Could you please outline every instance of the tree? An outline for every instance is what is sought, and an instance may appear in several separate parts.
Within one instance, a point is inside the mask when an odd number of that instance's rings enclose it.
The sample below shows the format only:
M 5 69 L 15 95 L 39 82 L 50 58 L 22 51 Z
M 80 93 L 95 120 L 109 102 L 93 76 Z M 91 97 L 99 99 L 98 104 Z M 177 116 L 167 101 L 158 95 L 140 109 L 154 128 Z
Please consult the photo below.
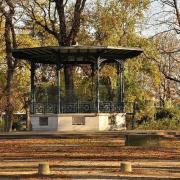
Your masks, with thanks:
M 149 4 L 149 0 L 139 1 L 138 0 L 130 1 L 123 0 L 121 1 L 117 0 L 111 1 L 112 0 L 108 0 L 106 1 L 97 1 L 94 6 L 93 8 L 88 11 L 88 15 L 90 16 L 89 22 L 89 26 L 90 32 L 89 32 L 94 40 L 94 44 L 118 46 L 138 46 L 136 42 L 137 35 L 136 31 L 136 27 L 138 23 L 142 22 L 143 18 L 143 14 L 146 9 L 148 8 Z
M 27 15 L 30 19 L 29 23 L 33 23 L 32 22 L 36 25 L 40 27 L 45 31 L 52 35 L 57 41 L 60 46 L 68 46 L 75 45 L 77 41 L 77 37 L 80 29 L 81 20 L 81 16 L 85 6 L 86 0 L 76 0 L 74 4 L 73 4 L 74 8 L 69 8 L 69 3 L 73 3 L 73 2 L 66 0 L 41 1 L 35 0 L 31 0 L 33 1 L 29 1 L 29 3 L 21 1 L 20 5 L 23 7 Z M 73 90 L 73 69 L 72 65 L 64 65 L 65 82 L 66 90 L 72 94 Z M 69 18 L 66 17 L 68 16 Z
M 156 58 L 155 61 L 157 64 L 159 68 L 159 70 L 162 74 L 161 79 L 161 85 L 159 90 L 160 94 L 160 98 L 163 105 L 164 106 L 166 101 L 175 101 L 179 95 L 179 93 L 180 93 L 178 88 L 180 81 L 179 71 L 180 65 L 180 59 L 179 43 L 179 39 L 173 34 L 169 32 L 170 33 L 167 33 L 159 34 L 155 39 L 159 53 L 160 53 L 159 58 Z
M 13 58 L 12 53 L 12 49 L 17 47 L 15 30 L 14 27 L 13 20 L 15 13 L 15 8 L 14 4 L 12 0 L 2 0 L 0 3 L 0 11 L 1 15 L 5 18 L 4 35 L 5 41 L 5 45 L 7 68 L 6 86 L 5 90 L 6 96 L 6 108 L 5 110 L 6 114 L 5 131 L 10 131 L 12 130 L 13 116 L 13 108 L 14 110 L 12 99 L 12 92 L 13 88 L 12 84 L 13 82 L 13 78 L 15 70 L 17 64 L 17 60 Z
M 166 7 L 164 6 L 169 6 L 171 13 L 169 13 L 172 18 L 168 19 L 170 20 L 167 19 L 163 22 L 161 23 L 164 23 L 168 25 L 169 25 L 169 30 L 173 29 L 172 30 L 176 31 L 177 34 L 180 34 L 180 12 L 178 2 L 177 0 L 160 0 L 160 2 L 162 5 L 162 6 Z
M 160 18 L 158 21 L 160 25 L 164 25 L 168 28 L 164 31 L 161 31 L 160 34 L 162 34 L 161 37 L 166 39 L 166 37 L 170 36 L 174 39 L 177 37 L 172 37 L 177 35 L 175 34 L 180 34 L 180 5 L 179 5 L 177 0 L 158 0 L 163 8 L 163 9 L 159 14 L 163 15 L 163 20 Z M 174 60 L 175 63 L 178 64 L 180 63 L 179 58 L 180 46 L 177 44 L 175 48 L 174 45 L 173 45 L 167 49 L 168 48 L 161 48 L 160 50 L 163 55 L 168 55 L 172 60 L 170 61 Z M 180 79 L 177 77 L 172 76 L 171 74 L 167 72 L 163 69 L 163 71 L 162 72 L 166 79 L 180 83 Z M 161 33 L 165 33 L 164 35 Z M 167 33 L 168 32 L 170 33 Z M 168 44 L 169 46 L 169 43 Z
M 157 27 L 159 30 L 158 29 L 157 33 L 164 33 L 172 31 L 177 32 L 175 33 L 180 34 L 180 5 L 178 4 L 178 0 L 151 0 L 151 4 L 157 7 L 159 7 L 150 17 L 150 25 Z M 163 27 L 164 28 L 159 28 L 159 27 Z
M 153 60 L 159 69 L 159 71 L 161 74 L 161 80 L 158 92 L 159 92 L 159 98 L 162 106 L 166 105 L 166 101 L 177 101 L 177 97 L 179 96 L 179 87 L 180 79 L 178 71 L 180 64 L 180 59 L 179 52 L 180 54 L 179 37 L 180 30 L 179 11 L 180 5 L 177 0 L 152 0 L 151 3 L 152 7 L 156 6 L 158 10 L 153 9 L 153 13 L 149 19 L 151 26 L 147 27 L 155 34 L 149 38 L 152 42 L 156 48 L 152 51 L 156 54 L 156 56 L 146 57 Z M 154 31 L 154 27 L 158 28 Z

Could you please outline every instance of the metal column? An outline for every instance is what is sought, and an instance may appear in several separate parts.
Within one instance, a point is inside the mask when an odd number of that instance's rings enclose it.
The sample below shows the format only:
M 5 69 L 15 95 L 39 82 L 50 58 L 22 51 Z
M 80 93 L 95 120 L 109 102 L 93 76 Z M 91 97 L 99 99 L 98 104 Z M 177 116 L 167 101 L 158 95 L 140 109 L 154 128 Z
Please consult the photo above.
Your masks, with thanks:
M 61 92 L 60 94 L 61 88 L 60 89 L 61 83 L 61 68 L 60 64 L 57 64 L 57 90 L 58 96 L 57 109 L 57 113 L 60 114 L 61 112 Z
M 97 60 L 97 62 L 95 67 L 96 69 L 96 106 L 97 110 L 96 108 L 97 112 L 98 114 L 100 111 L 99 104 L 100 104 L 99 89 L 99 71 L 100 61 L 99 63 L 100 59 L 99 57 Z
M 35 76 L 35 63 L 33 62 L 31 62 L 31 113 L 34 114 L 35 112 L 35 107 L 34 109 L 35 101 L 35 82 L 34 84 L 35 80 L 34 82 Z
M 120 106 L 120 108 L 119 108 L 121 112 L 124 112 L 124 74 L 123 76 L 124 69 L 123 62 L 118 62 L 118 69 L 117 67 L 118 79 L 119 90 L 118 99 L 118 103 Z

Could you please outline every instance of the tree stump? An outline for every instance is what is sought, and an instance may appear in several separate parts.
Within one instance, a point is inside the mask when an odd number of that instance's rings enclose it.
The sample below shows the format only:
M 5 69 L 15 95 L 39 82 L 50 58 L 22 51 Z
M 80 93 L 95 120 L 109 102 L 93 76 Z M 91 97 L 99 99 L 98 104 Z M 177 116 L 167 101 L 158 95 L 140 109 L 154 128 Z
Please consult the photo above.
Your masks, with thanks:
M 121 172 L 124 172 L 122 173 L 127 172 L 132 172 L 132 166 L 130 162 L 122 162 L 121 165 Z
M 38 169 L 38 174 L 41 175 L 49 175 L 50 173 L 49 163 L 40 163 Z

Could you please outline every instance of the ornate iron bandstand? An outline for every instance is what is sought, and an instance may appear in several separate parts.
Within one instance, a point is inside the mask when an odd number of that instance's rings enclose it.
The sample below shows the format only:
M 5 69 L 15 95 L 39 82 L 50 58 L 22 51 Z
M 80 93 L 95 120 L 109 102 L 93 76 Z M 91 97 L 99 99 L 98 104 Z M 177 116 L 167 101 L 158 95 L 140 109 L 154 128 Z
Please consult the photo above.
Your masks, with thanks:
M 31 122 L 33 130 L 52 130 L 56 131 L 77 130 L 107 130 L 112 129 L 112 125 L 118 129 L 123 129 L 125 125 L 124 98 L 124 79 L 123 77 L 124 65 L 125 60 L 138 56 L 142 53 L 142 49 L 136 48 L 112 47 L 77 46 L 63 47 L 41 47 L 33 48 L 13 49 L 13 56 L 18 59 L 27 60 L 31 66 L 31 107 Z M 66 65 L 78 66 L 84 64 L 90 67 L 92 80 L 91 92 L 91 97 L 86 98 L 82 98 L 80 92 L 80 96 L 77 96 L 73 89 L 65 86 L 62 87 L 62 71 Z M 54 65 L 56 73 L 56 85 L 53 91 L 48 91 L 46 88 L 42 98 L 38 98 L 38 88 L 35 82 L 35 78 L 36 70 L 39 64 Z M 114 99 L 106 98 L 101 99 L 101 89 L 106 87 L 101 88 L 100 79 L 100 71 L 104 64 L 114 64 L 117 70 L 117 85 Z M 77 91 L 85 91 L 83 87 Z

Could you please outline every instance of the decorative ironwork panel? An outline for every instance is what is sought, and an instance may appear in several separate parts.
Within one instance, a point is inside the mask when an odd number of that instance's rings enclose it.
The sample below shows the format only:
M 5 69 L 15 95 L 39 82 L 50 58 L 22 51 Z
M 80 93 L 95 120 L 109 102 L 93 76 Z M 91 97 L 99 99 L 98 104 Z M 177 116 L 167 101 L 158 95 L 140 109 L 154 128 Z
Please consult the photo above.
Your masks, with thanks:
M 78 112 L 81 113 L 90 113 L 95 112 L 95 103 L 94 102 L 90 102 L 86 101 L 88 102 L 79 102 L 78 105 Z
M 104 113 L 108 113 L 112 112 L 112 109 L 113 105 L 111 101 L 103 101 L 105 102 L 101 101 L 99 105 L 100 110 L 99 108 L 100 112 Z
M 124 103 L 117 104 L 117 103 L 113 105 L 112 112 L 124 112 Z
M 105 113 L 109 113 L 118 112 L 116 113 L 120 112 L 123 112 L 124 108 L 124 103 L 117 104 L 117 103 L 110 101 L 101 101 L 100 104 L 100 112 Z
M 44 113 L 44 103 L 34 103 L 34 113 Z
M 57 113 L 57 104 L 51 103 L 49 103 L 45 105 L 45 113 Z
M 41 103 L 37 102 L 39 103 L 32 103 L 31 106 L 31 113 L 36 113 L 34 114 L 38 113 L 42 113 L 40 114 L 45 113 L 57 113 L 57 104 L 51 103 Z
M 66 102 L 62 102 L 61 100 L 60 109 L 60 113 L 92 113 L 97 112 L 97 104 L 93 101 L 76 101 L 72 103 Z M 58 113 L 57 111 L 58 107 L 58 103 L 43 103 L 37 102 L 31 104 L 31 113 Z M 100 101 L 99 104 L 99 112 L 104 113 L 123 112 L 124 110 L 124 103 L 122 103 L 118 104 L 111 101 Z
M 77 103 L 61 103 L 61 110 L 62 112 L 60 113 L 77 113 L 78 112 Z

